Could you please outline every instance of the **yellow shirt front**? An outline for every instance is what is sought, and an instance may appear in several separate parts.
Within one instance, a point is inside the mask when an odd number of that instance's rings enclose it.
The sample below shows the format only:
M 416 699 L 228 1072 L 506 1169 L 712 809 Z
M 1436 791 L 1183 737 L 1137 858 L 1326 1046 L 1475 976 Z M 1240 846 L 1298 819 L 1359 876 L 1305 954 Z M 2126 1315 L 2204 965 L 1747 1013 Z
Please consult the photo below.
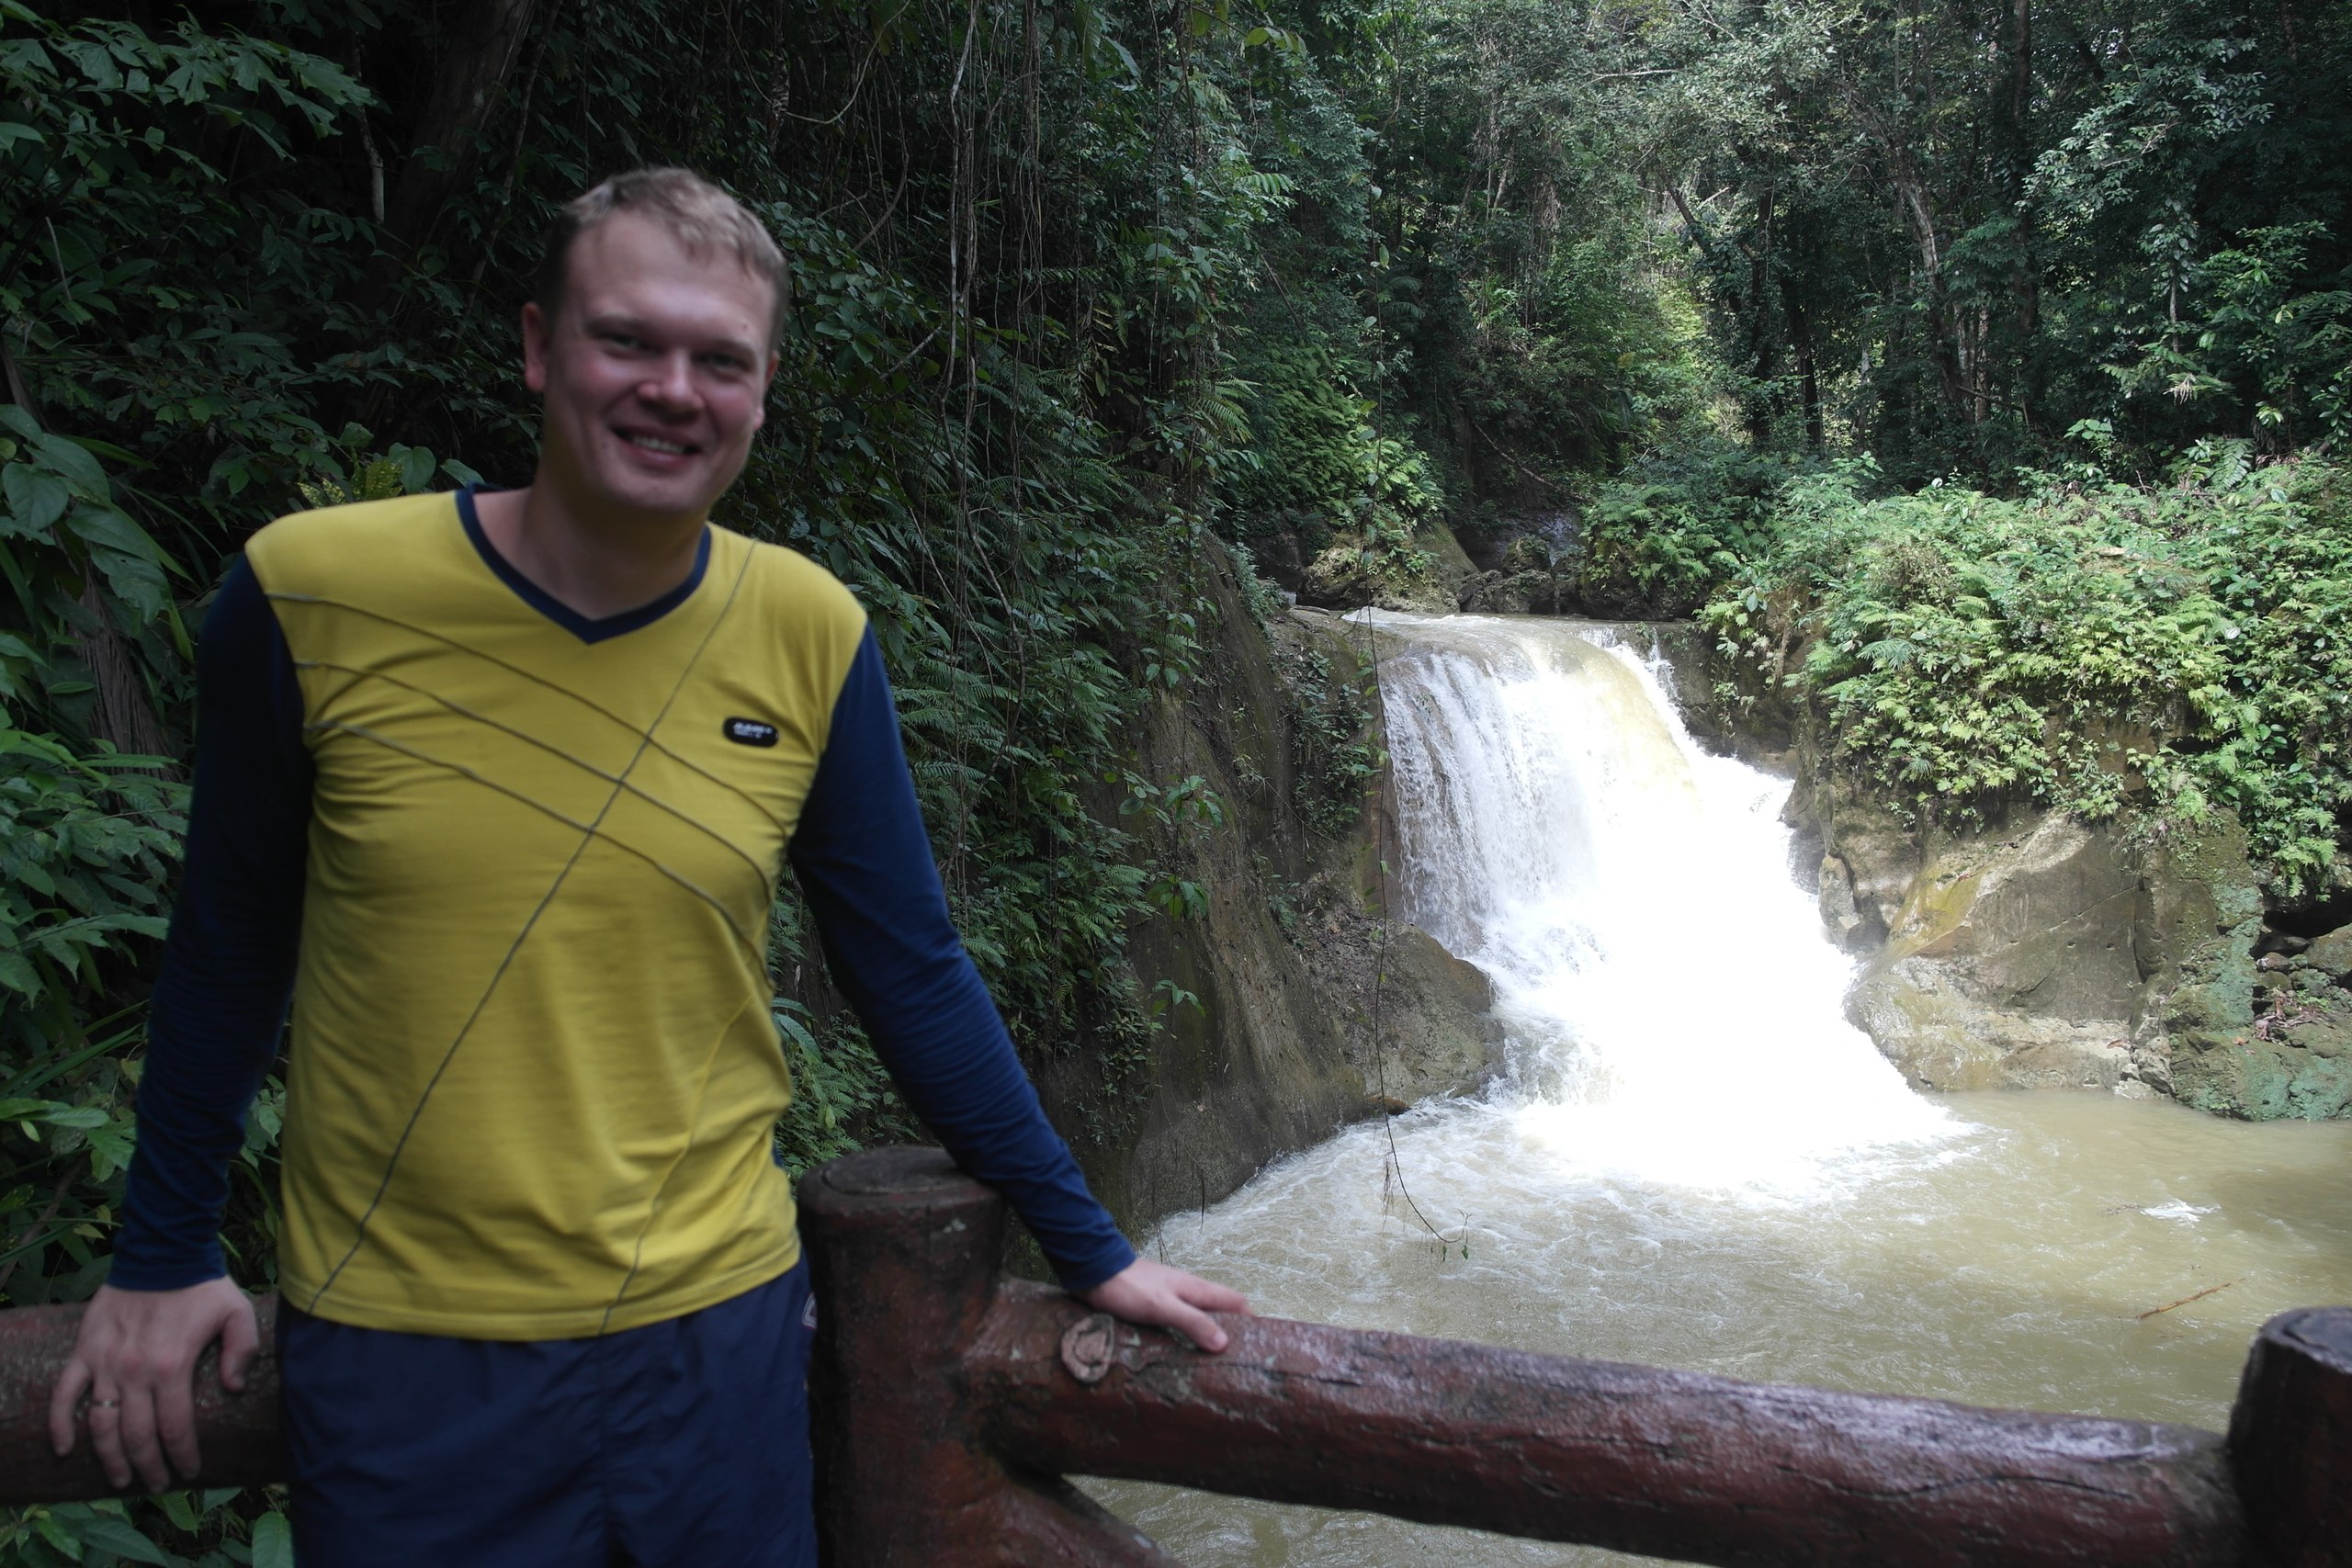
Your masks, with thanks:
M 246 555 L 284 632 L 300 682 L 305 739 L 316 769 L 288 1084 L 280 1270 L 287 1300 L 311 1314 L 364 1326 L 499 1340 L 581 1337 L 665 1320 L 724 1300 L 786 1271 L 799 1256 L 789 1185 L 772 1157 L 772 1127 L 792 1092 L 772 1016 L 764 949 L 775 879 L 865 625 L 863 610 L 831 574 L 792 552 L 711 527 L 704 570 L 680 603 L 615 635 L 585 637 L 525 599 L 470 525 L 469 502 L 440 494 L 296 513 L 255 535 Z

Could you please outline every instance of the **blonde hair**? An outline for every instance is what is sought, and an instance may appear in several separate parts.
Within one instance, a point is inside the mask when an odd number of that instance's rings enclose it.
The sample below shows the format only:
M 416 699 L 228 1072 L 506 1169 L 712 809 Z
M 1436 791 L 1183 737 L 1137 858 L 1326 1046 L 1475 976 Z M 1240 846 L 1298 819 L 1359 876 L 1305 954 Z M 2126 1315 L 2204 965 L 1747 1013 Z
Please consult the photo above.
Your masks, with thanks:
M 790 301 L 790 267 L 786 256 L 763 224 L 732 196 L 686 168 L 649 166 L 611 176 L 563 207 L 549 228 L 535 281 L 535 301 L 551 321 L 558 313 L 566 289 L 569 254 L 579 236 L 624 211 L 650 218 L 695 255 L 725 254 L 770 285 L 774 300 L 770 344 L 780 343 Z

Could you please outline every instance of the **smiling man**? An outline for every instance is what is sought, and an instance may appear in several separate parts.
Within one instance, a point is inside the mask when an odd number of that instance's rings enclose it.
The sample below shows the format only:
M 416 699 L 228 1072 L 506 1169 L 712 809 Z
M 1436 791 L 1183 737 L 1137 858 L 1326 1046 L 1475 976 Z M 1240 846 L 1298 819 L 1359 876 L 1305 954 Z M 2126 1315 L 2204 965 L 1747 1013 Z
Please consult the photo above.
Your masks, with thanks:
M 540 464 L 527 489 L 417 497 L 294 514 L 257 533 L 215 602 L 199 651 L 199 742 L 185 881 L 156 992 L 137 1148 L 113 1267 L 51 1401 L 59 1451 L 86 1432 L 116 1485 L 197 1474 L 189 1380 L 198 1353 L 217 1339 L 232 1388 L 256 1349 L 251 1303 L 225 1276 L 218 1230 L 245 1116 L 291 1003 L 279 1331 L 298 1551 L 304 1564 L 802 1564 L 814 1562 L 804 1371 L 815 1312 L 771 1128 L 791 1096 L 764 964 L 768 911 L 786 859 L 795 866 L 839 983 L 914 1108 L 968 1171 L 1009 1195 L 1069 1288 L 1094 1305 L 1223 1348 L 1211 1311 L 1247 1310 L 1235 1292 L 1134 1256 L 1053 1134 L 951 922 L 916 805 L 879 653 L 857 601 L 818 566 L 709 523 L 763 420 L 788 278 L 775 242 L 732 198 L 683 170 L 643 170 L 605 182 L 565 209 L 523 322 L 526 382 L 544 403 Z

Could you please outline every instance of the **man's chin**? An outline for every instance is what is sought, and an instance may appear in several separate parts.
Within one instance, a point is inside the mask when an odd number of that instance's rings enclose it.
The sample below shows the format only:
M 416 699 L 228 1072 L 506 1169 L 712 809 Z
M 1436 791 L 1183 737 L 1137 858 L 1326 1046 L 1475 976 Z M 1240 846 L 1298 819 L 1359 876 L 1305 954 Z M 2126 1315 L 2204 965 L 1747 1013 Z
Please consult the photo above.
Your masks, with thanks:
M 656 476 L 636 473 L 594 475 L 586 498 L 600 511 L 653 521 L 705 517 L 726 485 L 716 481 L 706 467 L 699 470 Z

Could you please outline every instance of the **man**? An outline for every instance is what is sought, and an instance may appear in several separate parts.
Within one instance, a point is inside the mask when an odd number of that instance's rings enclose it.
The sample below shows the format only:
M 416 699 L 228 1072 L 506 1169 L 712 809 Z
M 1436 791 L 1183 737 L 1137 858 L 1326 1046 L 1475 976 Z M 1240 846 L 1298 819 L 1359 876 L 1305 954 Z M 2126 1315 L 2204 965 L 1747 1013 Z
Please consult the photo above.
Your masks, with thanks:
M 1237 1293 L 1134 1256 L 1051 1131 L 953 929 L 916 808 L 876 646 L 853 597 L 806 558 L 707 525 L 763 422 L 787 284 L 785 258 L 740 205 L 683 170 L 643 170 L 605 182 L 565 210 L 523 321 L 526 383 L 544 400 L 541 459 L 527 490 L 418 497 L 291 515 L 255 535 L 209 615 L 198 662 L 200 729 L 185 880 L 157 988 L 135 1158 L 113 1265 L 51 1399 L 52 1441 L 67 1452 L 82 1422 L 115 1485 L 197 1473 L 189 1374 L 202 1348 L 220 1342 L 224 1382 L 239 1386 L 257 1346 L 251 1303 L 226 1278 L 217 1233 L 243 1122 L 292 997 L 279 1334 L 298 1551 L 306 1566 L 813 1562 L 803 1375 L 814 1311 L 771 1129 L 790 1094 L 765 975 L 765 924 L 783 856 L 792 857 L 838 979 L 914 1107 L 969 1172 L 1007 1192 L 1069 1289 L 1095 1306 L 1224 1348 L 1212 1311 L 1246 1311 Z

